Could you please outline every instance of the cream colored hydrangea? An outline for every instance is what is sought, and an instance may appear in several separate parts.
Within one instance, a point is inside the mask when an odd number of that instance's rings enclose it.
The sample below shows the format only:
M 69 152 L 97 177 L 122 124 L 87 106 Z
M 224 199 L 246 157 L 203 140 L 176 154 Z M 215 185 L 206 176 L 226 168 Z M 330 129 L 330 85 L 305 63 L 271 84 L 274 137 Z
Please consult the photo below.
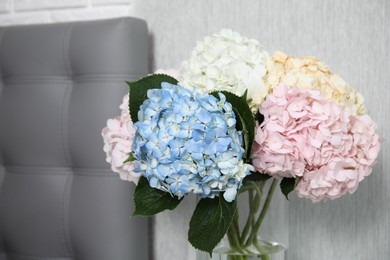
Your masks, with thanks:
M 241 96 L 248 90 L 247 100 L 253 111 L 257 109 L 268 93 L 268 86 L 264 84 L 263 78 L 266 73 L 266 63 L 269 56 L 265 50 L 257 41 L 243 37 L 238 33 L 228 29 L 224 29 L 212 36 L 207 37 L 195 47 L 190 58 L 182 63 L 180 70 L 180 84 L 188 88 L 195 88 L 202 92 L 210 92 L 218 90 L 228 91 L 237 95 Z
M 361 94 L 356 91 L 338 75 L 331 72 L 325 64 L 314 57 L 310 56 L 299 58 L 288 56 L 281 52 L 276 52 L 267 62 L 267 74 L 264 79 L 267 86 L 271 89 L 275 86 L 281 83 L 293 87 L 298 87 L 304 89 L 319 89 L 324 97 L 334 100 L 343 107 L 349 107 L 354 115 L 361 115 L 365 113 L 364 99 Z

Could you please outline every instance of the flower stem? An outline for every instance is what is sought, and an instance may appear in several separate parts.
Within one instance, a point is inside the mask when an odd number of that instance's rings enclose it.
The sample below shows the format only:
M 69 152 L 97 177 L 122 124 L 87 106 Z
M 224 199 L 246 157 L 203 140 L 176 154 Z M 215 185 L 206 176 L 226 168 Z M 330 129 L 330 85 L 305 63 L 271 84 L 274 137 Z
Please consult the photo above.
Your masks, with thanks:
M 254 244 L 257 249 L 261 254 L 261 256 L 260 254 L 261 260 L 270 260 L 270 256 L 268 254 L 264 254 L 264 250 L 261 247 L 258 242 L 258 241 L 256 236 L 254 243 Z
M 248 234 L 250 227 L 251 221 L 251 216 L 253 213 L 253 200 L 254 202 L 253 194 L 253 190 L 249 190 L 248 193 L 249 193 L 248 196 L 249 208 L 250 210 L 248 215 L 247 220 L 240 238 L 240 242 L 242 245 L 245 241 L 246 237 Z
M 261 255 L 261 260 L 270 260 L 270 256 L 268 255 Z
M 238 225 L 238 211 L 236 211 L 234 215 L 233 222 L 230 226 L 228 230 L 228 237 L 230 245 L 236 250 L 241 253 L 243 253 L 243 252 L 240 241 Z
M 268 192 L 267 196 L 260 214 L 252 230 L 250 235 L 245 244 L 245 246 L 248 246 L 253 243 L 256 237 L 261 224 L 267 212 L 271 202 L 273 194 L 277 185 L 277 182 L 279 182 L 275 179 L 273 179 L 271 186 Z
M 243 246 L 248 235 L 250 229 L 254 221 L 255 216 L 259 208 L 259 205 L 261 201 L 262 194 L 258 192 L 257 192 L 255 196 L 253 194 L 253 190 L 249 190 L 249 195 L 248 199 L 249 207 L 249 212 L 245 226 L 241 235 L 240 242 Z M 253 183 L 252 185 L 257 185 Z
M 230 260 L 247 260 L 247 257 L 245 256 L 236 255 L 232 255 L 227 258 Z
M 238 221 L 239 219 L 239 212 L 237 209 L 233 217 L 233 222 L 235 234 L 237 235 L 238 242 L 239 241 L 240 235 L 240 230 Z M 239 244 L 241 245 L 240 242 Z
M 236 247 L 238 241 L 235 237 L 234 230 L 230 228 L 229 229 L 227 235 L 228 235 L 229 243 L 229 244 L 233 246 L 234 249 L 239 250 L 239 252 L 243 252 Z M 236 255 L 231 255 L 233 256 L 228 256 L 228 259 L 231 260 L 244 260 L 246 259 L 242 257 L 244 256 Z M 232 225 L 231 228 L 233 225 L 232 223 Z

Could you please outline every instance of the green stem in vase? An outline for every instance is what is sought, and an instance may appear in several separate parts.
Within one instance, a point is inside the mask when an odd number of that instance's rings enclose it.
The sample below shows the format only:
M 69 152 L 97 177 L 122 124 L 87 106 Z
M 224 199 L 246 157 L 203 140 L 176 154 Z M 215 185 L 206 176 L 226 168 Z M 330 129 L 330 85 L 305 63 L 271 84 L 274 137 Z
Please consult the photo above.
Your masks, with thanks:
M 234 215 L 233 220 L 234 230 L 237 237 L 238 243 L 240 245 L 241 245 L 240 240 L 239 242 L 240 236 L 240 230 L 238 221 L 239 219 L 239 212 L 238 209 Z
M 234 246 L 239 242 L 235 237 L 234 230 L 230 228 L 229 227 L 228 234 L 229 244 L 233 246 L 236 250 L 237 246 Z M 231 260 L 247 260 L 243 257 L 245 256 L 234 255 L 228 256 L 228 259 Z M 242 252 L 241 249 L 240 252 Z
M 261 255 L 261 260 L 270 260 L 270 256 L 268 255 Z
M 253 253 L 249 246 L 251 245 L 255 246 L 258 252 L 261 253 L 261 260 L 270 260 L 270 256 L 266 254 L 259 244 L 257 238 L 258 232 L 268 210 L 275 190 L 277 186 L 277 180 L 273 179 L 264 202 L 262 206 L 263 189 L 268 180 L 251 182 L 246 185 L 245 189 L 248 193 L 249 212 L 241 234 L 238 222 L 239 216 L 238 210 L 234 216 L 233 221 L 228 231 L 228 237 L 232 250 L 231 252 L 241 253 L 242 255 L 229 255 L 228 260 L 247 260 L 249 255 L 244 255 Z M 256 219 L 256 217 L 259 211 L 261 212 Z
M 249 195 L 248 199 L 249 207 L 249 212 L 247 220 L 241 236 L 240 241 L 241 245 L 244 245 L 246 239 L 249 233 L 250 229 L 250 228 L 254 226 L 254 222 L 255 216 L 259 208 L 259 206 L 261 201 L 262 193 L 262 188 L 261 190 L 257 189 L 256 183 L 252 183 L 251 186 L 256 186 L 255 189 L 257 191 L 255 196 L 253 195 L 254 191 L 255 190 L 249 190 Z
M 253 243 L 256 237 L 261 224 L 264 219 L 269 207 L 272 200 L 272 197 L 276 187 L 277 187 L 277 182 L 279 182 L 275 179 L 273 179 L 271 186 L 268 192 L 267 196 L 260 214 L 256 222 L 248 239 L 245 244 L 245 246 L 248 246 Z
M 247 256 L 233 255 L 232 255 L 227 258 L 230 260 L 247 260 Z
M 251 219 L 253 212 L 253 200 L 254 202 L 253 194 L 253 190 L 249 190 L 248 193 L 249 193 L 248 195 L 249 209 L 250 209 L 247 220 L 245 225 L 240 239 L 240 243 L 243 244 L 244 244 L 246 237 L 248 234 L 251 224 Z
M 242 243 L 240 243 L 240 233 L 238 221 L 239 217 L 238 212 L 237 210 L 234 215 L 233 222 L 229 228 L 228 233 L 229 242 L 233 249 L 234 250 L 239 253 L 244 253 L 243 249 L 242 248 Z M 231 255 L 230 257 L 229 255 L 229 260 L 246 260 L 247 258 L 246 256 L 242 255 Z
M 233 222 L 230 226 L 228 230 L 228 237 L 230 245 L 232 246 L 234 250 L 237 250 L 237 252 L 243 253 L 241 246 L 241 244 L 239 238 L 239 230 L 237 229 L 238 225 L 238 211 L 236 211 L 234 217 Z
M 261 256 L 260 254 L 261 260 L 270 260 L 270 256 L 268 254 L 264 254 L 264 251 L 260 245 L 259 245 L 257 237 L 256 236 L 254 243 L 254 244 L 257 249 L 261 254 Z

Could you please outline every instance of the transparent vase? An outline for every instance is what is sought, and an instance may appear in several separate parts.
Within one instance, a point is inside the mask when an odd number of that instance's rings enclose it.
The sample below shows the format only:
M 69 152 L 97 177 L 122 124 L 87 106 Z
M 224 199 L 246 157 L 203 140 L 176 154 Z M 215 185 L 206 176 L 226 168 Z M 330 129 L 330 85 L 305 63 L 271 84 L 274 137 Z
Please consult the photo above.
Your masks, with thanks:
M 223 239 L 217 246 L 214 250 L 212 256 L 211 260 L 271 260 L 273 254 L 281 252 L 287 248 L 284 245 L 276 242 L 262 240 L 258 236 L 253 243 L 243 248 L 238 249 L 232 248 L 230 244 L 228 239 Z
M 282 244 L 275 242 L 262 239 L 260 227 L 268 211 L 275 190 L 278 185 L 278 180 L 272 178 L 260 176 L 260 178 L 247 180 L 239 192 L 239 197 L 245 193 L 246 195 L 242 197 L 245 200 L 240 200 L 244 205 L 239 204 L 238 210 L 235 212 L 234 217 L 225 237 L 213 250 L 212 258 L 206 254 L 196 259 L 200 260 L 206 259 L 219 260 L 250 260 L 254 259 L 265 260 L 272 260 L 272 255 L 280 252 L 286 250 L 286 247 Z M 246 215 L 244 210 L 240 210 L 240 206 L 245 206 L 246 203 L 249 211 Z

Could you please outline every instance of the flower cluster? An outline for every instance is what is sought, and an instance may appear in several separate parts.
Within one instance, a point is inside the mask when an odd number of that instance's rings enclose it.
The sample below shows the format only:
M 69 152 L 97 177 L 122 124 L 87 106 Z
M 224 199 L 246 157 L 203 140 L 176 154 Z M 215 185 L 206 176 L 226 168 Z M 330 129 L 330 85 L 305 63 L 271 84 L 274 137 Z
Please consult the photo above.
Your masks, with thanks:
M 284 84 L 291 87 L 297 87 L 303 89 L 319 89 L 323 97 L 334 100 L 339 105 L 343 107 L 348 107 L 355 114 L 361 115 L 365 113 L 364 100 L 360 93 L 357 92 L 338 75 L 331 72 L 325 64 L 314 57 L 308 56 L 300 58 L 289 56 L 281 52 L 277 52 L 267 61 L 267 74 L 265 78 L 266 85 L 271 89 L 278 84 Z
M 263 77 L 266 73 L 266 62 L 269 55 L 261 45 L 255 40 L 245 38 L 240 36 L 237 32 L 231 30 L 225 29 L 216 34 L 206 38 L 195 47 L 190 58 L 182 63 L 180 70 L 180 81 L 183 86 L 191 88 L 196 88 L 200 91 L 205 92 L 220 90 L 231 92 L 239 96 L 243 95 L 247 89 L 248 92 L 247 99 L 251 108 L 256 110 L 268 93 L 269 87 L 263 83 Z
M 235 199 L 237 191 L 240 187 L 243 179 L 253 168 L 249 164 L 245 164 L 242 159 L 244 152 L 241 132 L 236 130 L 236 119 L 230 103 L 226 102 L 224 95 L 219 95 L 220 100 L 211 95 L 201 94 L 196 91 L 192 92 L 180 86 L 167 83 L 161 83 L 162 88 L 148 90 L 147 98 L 141 106 L 138 115 L 139 121 L 134 124 L 136 132 L 132 148 L 135 161 L 135 172 L 140 173 L 147 178 L 152 187 L 168 192 L 180 198 L 191 192 L 198 194 L 202 197 L 213 197 L 222 193 L 226 201 L 231 201 Z
M 141 174 L 134 172 L 134 164 L 131 162 L 125 162 L 131 153 L 131 149 L 135 132 L 128 110 L 129 95 L 124 95 L 122 103 L 119 108 L 121 109 L 121 115 L 112 119 L 108 119 L 106 127 L 102 129 L 102 136 L 104 141 L 104 145 L 103 149 L 106 154 L 106 161 L 111 164 L 112 171 L 119 173 L 121 179 L 137 183 Z
M 337 198 L 348 192 L 352 193 L 356 190 L 358 183 L 371 172 L 374 163 L 378 155 L 380 146 L 378 136 L 375 132 L 376 126 L 368 115 L 355 116 L 346 108 L 340 106 L 334 102 L 323 97 L 318 90 L 302 90 L 298 88 L 289 88 L 283 85 L 277 85 L 261 106 L 260 111 L 265 118 L 262 124 L 257 127 L 255 141 L 252 158 L 254 167 L 259 171 L 281 178 L 302 177 L 295 189 L 299 196 L 309 198 L 316 202 L 322 200 Z
M 167 209 L 174 209 L 187 194 L 193 193 L 201 197 L 190 221 L 189 241 L 196 248 L 210 253 L 227 232 L 230 243 L 234 243 L 231 253 L 252 253 L 254 247 L 263 253 L 256 244 L 257 233 L 279 179 L 282 192 L 286 195 L 293 190 L 301 197 L 310 199 L 314 202 L 330 200 L 355 191 L 362 180 L 371 173 L 381 148 L 375 122 L 365 113 L 364 98 L 339 76 L 331 71 L 325 64 L 314 57 L 308 56 L 296 58 L 277 51 L 271 58 L 257 41 L 241 37 L 238 33 L 225 29 L 197 44 L 189 59 L 183 62 L 179 73 L 174 70 L 159 70 L 153 75 L 129 83 L 131 97 L 123 97 L 120 116 L 109 120 L 102 132 L 107 161 L 111 164 L 112 170 L 119 173 L 122 179 L 138 183 L 134 195 L 135 209 L 133 215 L 150 216 Z M 244 230 L 240 233 L 236 199 L 237 194 L 248 191 L 249 212 Z M 267 174 L 274 178 L 268 189 L 265 183 L 268 179 L 263 176 L 250 176 L 246 178 L 250 174 Z
M 253 169 L 277 178 L 300 178 L 295 189 L 299 196 L 317 201 L 336 198 L 348 192 L 352 193 L 365 176 L 369 175 L 378 155 L 380 146 L 375 124 L 365 112 L 364 98 L 339 76 L 331 71 L 325 64 L 314 57 L 308 56 L 296 58 L 277 51 L 271 58 L 257 41 L 245 38 L 230 30 L 225 29 L 206 38 L 195 47 L 189 59 L 183 62 L 179 72 L 172 70 L 160 70 L 155 73 L 168 74 L 178 79 L 180 86 L 163 83 L 163 88 L 149 90 L 147 99 L 138 112 L 139 121 L 133 125 L 127 108 L 128 96 L 124 97 L 121 116 L 108 121 L 102 132 L 107 160 L 122 179 L 137 182 L 140 176 L 145 176 L 152 187 L 165 191 L 180 198 L 191 192 L 204 197 L 213 197 L 223 193 L 226 200 L 233 201 L 244 177 Z M 257 124 L 251 157 L 253 166 L 244 163 L 242 133 L 236 130 L 236 119 L 231 106 L 221 93 L 220 100 L 207 94 L 214 91 L 226 91 L 242 97 L 246 92 L 247 102 L 253 113 L 260 112 L 264 117 L 264 121 Z M 136 158 L 135 162 L 126 161 L 130 155 Z

